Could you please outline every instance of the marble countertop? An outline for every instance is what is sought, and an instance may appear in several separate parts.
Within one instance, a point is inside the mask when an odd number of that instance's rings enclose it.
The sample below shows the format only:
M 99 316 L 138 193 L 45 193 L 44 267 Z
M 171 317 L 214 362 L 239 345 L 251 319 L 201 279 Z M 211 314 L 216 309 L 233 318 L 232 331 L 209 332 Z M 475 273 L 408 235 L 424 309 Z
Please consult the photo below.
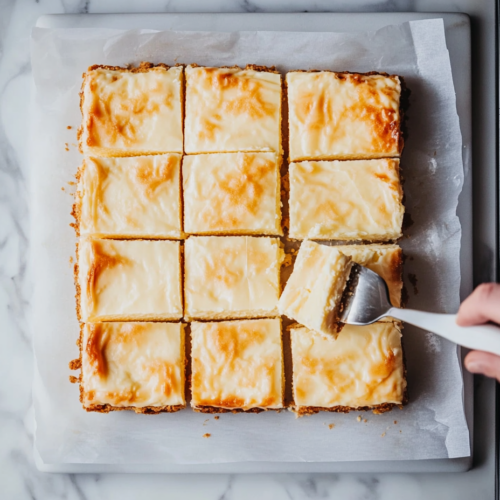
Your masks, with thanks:
M 472 471 L 464 474 L 378 475 L 374 474 L 214 475 L 190 475 L 46 474 L 38 472 L 33 461 L 33 418 L 31 406 L 32 357 L 31 337 L 25 316 L 29 308 L 30 286 L 27 274 L 27 253 L 29 249 L 29 198 L 27 185 L 29 170 L 27 139 L 29 127 L 29 99 L 31 76 L 29 53 L 29 38 L 31 29 L 40 15 L 54 13 L 154 12 L 198 12 L 359 11 L 422 10 L 465 11 L 466 0 L 447 2 L 443 0 L 339 0 L 165 0 L 118 1 L 112 0 L 0 0 L 0 338 L 2 347 L 0 351 L 0 496 L 1 500 L 112 499 L 135 499 L 141 497 L 193 498 L 204 499 L 260 498 L 265 499 L 339 498 L 352 500 L 431 499 L 493 499 L 495 491 L 495 458 L 491 446 L 475 445 L 475 465 Z M 494 427 L 492 411 L 479 407 L 475 414 L 481 416 L 481 426 L 476 431 L 477 443 L 484 443 L 492 434 L 482 430 Z M 477 378 L 476 394 L 492 390 L 493 381 Z

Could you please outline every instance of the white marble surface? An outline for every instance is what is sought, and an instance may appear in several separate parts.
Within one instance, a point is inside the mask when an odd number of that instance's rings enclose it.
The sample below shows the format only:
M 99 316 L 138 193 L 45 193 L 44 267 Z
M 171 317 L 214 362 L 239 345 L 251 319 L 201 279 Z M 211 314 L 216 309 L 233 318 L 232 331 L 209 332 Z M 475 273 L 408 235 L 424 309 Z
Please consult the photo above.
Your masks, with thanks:
M 183 498 L 209 499 L 258 498 L 267 499 L 336 498 L 355 500 L 400 499 L 494 499 L 494 459 L 491 449 L 476 449 L 476 467 L 467 474 L 425 475 L 198 475 L 100 475 L 42 474 L 35 469 L 32 454 L 32 426 L 31 399 L 32 357 L 30 333 L 27 326 L 26 313 L 29 307 L 30 285 L 26 267 L 29 244 L 29 198 L 26 184 L 29 177 L 28 150 L 30 72 L 29 53 L 29 33 L 38 16 L 49 13 L 200 11 L 243 12 L 247 11 L 410 10 L 418 3 L 419 10 L 430 8 L 431 0 L 415 1 L 344 0 L 336 2 L 325 0 L 150 0 L 134 1 L 102 0 L 0 0 L 0 500 L 88 499 Z M 478 379 L 476 390 L 481 391 L 492 382 Z M 493 426 L 490 413 L 481 420 L 484 426 Z M 460 10 L 460 2 L 454 2 L 456 10 Z

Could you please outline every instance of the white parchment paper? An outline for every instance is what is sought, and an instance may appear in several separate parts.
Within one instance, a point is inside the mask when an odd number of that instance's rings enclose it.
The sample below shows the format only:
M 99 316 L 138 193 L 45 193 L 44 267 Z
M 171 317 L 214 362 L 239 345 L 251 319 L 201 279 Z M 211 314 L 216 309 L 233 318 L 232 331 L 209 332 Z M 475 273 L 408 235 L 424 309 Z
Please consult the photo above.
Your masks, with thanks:
M 462 145 L 450 65 L 441 19 L 386 27 L 376 32 L 351 34 L 329 33 L 249 32 L 230 33 L 129 31 L 93 29 L 56 30 L 34 29 L 32 37 L 32 58 L 35 87 L 32 154 L 32 265 L 35 286 L 32 307 L 36 365 L 34 387 L 37 450 L 45 463 L 207 463 L 249 461 L 321 461 L 398 460 L 464 457 L 469 455 L 469 435 L 463 409 L 463 385 L 456 345 L 407 326 L 404 331 L 410 403 L 402 412 L 398 409 L 383 415 L 364 414 L 360 423 L 355 412 L 347 415 L 322 413 L 297 420 L 292 413 L 222 414 L 219 420 L 187 410 L 173 414 L 152 416 L 123 412 L 105 414 L 85 413 L 78 400 L 78 386 L 68 383 L 68 361 L 79 355 L 75 344 L 79 331 L 75 310 L 72 267 L 68 260 L 74 253 L 75 237 L 70 227 L 72 198 L 68 192 L 81 158 L 76 147 L 76 129 L 80 123 L 79 92 L 82 73 L 92 64 L 122 65 L 144 61 L 209 65 L 275 65 L 281 71 L 296 69 L 320 69 L 362 71 L 383 71 L 403 75 L 412 92 L 408 138 L 402 162 L 405 181 L 406 209 L 414 221 L 401 243 L 407 256 L 405 271 L 418 277 L 418 295 L 409 284 L 410 307 L 442 312 L 454 312 L 458 309 L 460 276 L 459 259 L 461 228 L 455 211 L 463 180 Z

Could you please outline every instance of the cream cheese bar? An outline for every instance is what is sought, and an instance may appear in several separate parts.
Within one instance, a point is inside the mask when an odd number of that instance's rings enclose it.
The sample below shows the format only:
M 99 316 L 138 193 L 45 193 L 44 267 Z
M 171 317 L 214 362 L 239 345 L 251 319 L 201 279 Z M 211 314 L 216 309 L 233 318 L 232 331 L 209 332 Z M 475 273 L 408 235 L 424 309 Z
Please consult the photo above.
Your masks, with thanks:
M 269 317 L 278 316 L 277 304 L 280 292 L 280 270 L 284 255 L 279 239 L 266 237 L 231 236 L 221 237 L 205 236 L 195 237 L 191 236 L 186 240 L 185 247 L 184 289 L 185 305 L 185 316 L 186 320 L 201 319 L 207 320 L 222 319 Z
M 316 332 L 303 327 L 292 328 L 290 332 L 293 364 L 293 410 L 299 415 L 315 413 L 320 411 L 347 412 L 351 410 L 371 410 L 375 413 L 382 413 L 407 403 L 405 369 L 401 341 L 401 323 L 385 321 L 366 326 L 345 325 L 336 341 L 332 342 Z
M 95 321 L 154 321 L 177 320 L 183 317 L 181 272 L 181 250 L 179 242 L 173 241 L 119 240 L 102 240 L 90 238 L 83 238 L 79 241 L 75 271 L 77 290 L 77 311 L 79 319 L 84 322 Z
M 145 322 L 135 323 L 107 322 L 109 323 L 87 323 L 83 325 L 80 341 L 81 347 L 81 369 L 80 386 L 81 402 L 87 411 L 107 412 L 115 410 L 133 410 L 138 413 L 175 412 L 185 407 L 185 374 L 184 325 L 180 323 Z
M 395 75 L 377 74 L 338 73 L 327 71 L 311 72 L 293 71 L 286 74 L 286 79 L 289 114 L 289 152 L 291 161 L 320 159 L 325 160 L 337 159 L 341 160 L 392 157 L 399 157 L 403 147 L 403 136 L 401 130 L 402 119 L 400 106 L 403 83 L 401 78 Z
M 142 63 L 138 68 L 129 68 L 92 65 L 83 76 L 80 105 L 82 114 L 82 124 L 79 130 L 79 141 L 81 153 L 91 156 L 135 156 L 147 154 L 183 153 L 183 70 L 182 66 L 170 67 L 160 64 Z
M 345 255 L 351 257 L 353 262 L 365 267 L 375 272 L 384 279 L 388 287 L 392 305 L 396 307 L 402 307 L 402 296 L 403 282 L 402 277 L 403 257 L 402 250 L 398 245 L 394 244 L 378 245 L 380 244 L 372 244 L 368 245 L 341 245 L 334 247 Z
M 289 206 L 290 210 L 290 238 L 304 239 L 386 241 L 395 240 L 402 236 L 402 225 L 404 213 L 403 192 L 400 179 L 399 159 L 378 159 L 376 160 L 330 161 L 308 161 L 291 163 L 289 168 L 290 188 Z
M 93 235 L 99 237 L 123 238 L 176 239 L 183 238 L 180 180 L 180 168 L 181 154 L 167 154 L 122 158 L 86 158 L 77 175 L 78 183 L 73 214 L 76 218 L 77 230 L 81 236 Z
M 280 319 L 266 319 L 195 323 L 191 324 L 192 360 L 191 405 L 195 411 L 211 413 L 249 411 L 274 410 L 283 408 L 284 398 L 284 379 L 281 325 Z
M 237 67 L 200 67 L 193 65 L 186 68 L 186 85 L 185 150 L 187 154 L 248 151 L 267 151 L 281 153 L 281 108 L 282 94 L 281 75 L 273 69 L 249 65 L 244 69 Z
M 342 300 L 350 275 L 352 264 L 352 258 L 343 254 L 337 247 L 323 245 L 310 241 L 303 241 L 299 250 L 291 276 L 288 280 L 278 303 L 280 313 L 315 331 L 332 339 L 336 339 L 343 326 L 339 319 L 342 309 Z
M 280 177 L 278 156 L 274 153 L 227 153 L 221 154 L 214 153 L 185 156 L 183 162 L 184 232 L 191 234 L 252 234 L 281 235 Z

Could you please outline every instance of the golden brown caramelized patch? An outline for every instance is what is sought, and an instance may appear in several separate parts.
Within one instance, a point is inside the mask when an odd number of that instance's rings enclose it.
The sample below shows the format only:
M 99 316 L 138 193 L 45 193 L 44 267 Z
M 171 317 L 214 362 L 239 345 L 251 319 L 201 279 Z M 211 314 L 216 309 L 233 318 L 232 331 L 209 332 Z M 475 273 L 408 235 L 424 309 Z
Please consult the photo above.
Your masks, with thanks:
M 144 162 L 138 161 L 134 168 L 135 177 L 140 185 L 144 188 L 144 192 L 149 199 L 154 199 L 156 189 L 164 183 L 172 180 L 175 174 L 177 165 L 177 158 L 173 156 L 169 156 L 155 167 L 152 161 Z
M 89 303 L 93 303 L 94 290 L 97 286 L 99 278 L 103 272 L 114 267 L 127 265 L 130 263 L 129 259 L 119 255 L 110 255 L 105 252 L 103 248 L 103 243 L 96 240 L 90 242 L 92 254 L 91 264 L 87 276 L 87 295 Z
M 104 334 L 103 327 L 100 323 L 88 324 L 89 331 L 89 335 L 85 349 L 90 365 L 94 368 L 94 373 L 100 377 L 106 377 L 108 369 L 105 353 L 106 346 L 109 341 L 109 337 Z M 91 401 L 93 397 L 88 396 Z
M 265 101 L 262 95 L 262 83 L 256 80 L 247 78 L 231 72 L 224 72 L 217 68 L 206 68 L 201 72 L 200 85 L 205 89 L 213 91 L 220 98 L 220 108 L 223 114 L 231 114 L 238 115 L 245 114 L 252 119 L 258 119 L 268 116 L 272 116 L 276 111 L 275 106 Z M 231 98 L 224 93 L 230 90 L 236 90 L 236 95 Z
M 266 160 L 250 155 L 239 155 L 236 171 L 228 173 L 218 182 L 218 188 L 213 195 L 213 210 L 205 211 L 203 215 L 204 222 L 213 227 L 237 228 L 241 226 L 248 214 L 255 215 L 258 211 L 259 206 L 269 180 L 268 176 L 274 172 L 276 167 L 273 161 Z

